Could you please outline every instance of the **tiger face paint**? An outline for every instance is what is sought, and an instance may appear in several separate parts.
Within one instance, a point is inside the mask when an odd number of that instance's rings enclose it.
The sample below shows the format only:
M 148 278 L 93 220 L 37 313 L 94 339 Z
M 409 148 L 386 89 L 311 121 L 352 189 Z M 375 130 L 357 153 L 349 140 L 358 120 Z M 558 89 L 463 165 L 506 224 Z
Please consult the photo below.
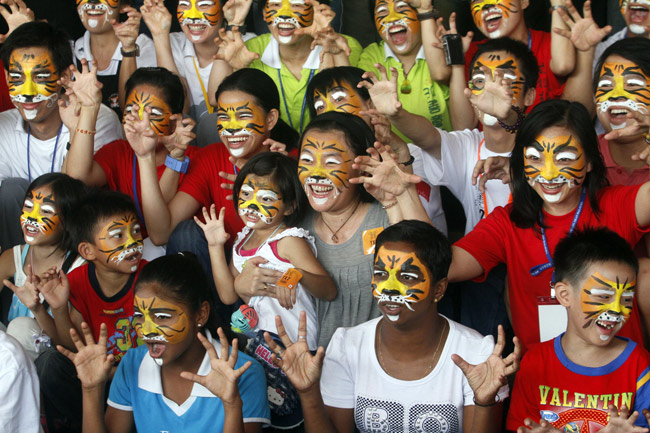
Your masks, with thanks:
M 524 148 L 524 157 L 525 163 L 524 170 L 530 186 L 548 203 L 556 203 L 566 196 L 569 190 L 582 185 L 589 169 L 582 145 L 571 135 L 563 135 L 551 137 L 540 135 L 532 144 Z
M 250 174 L 246 176 L 239 192 L 238 201 L 238 210 L 239 214 L 246 225 L 251 228 L 255 228 L 260 221 L 267 225 L 276 222 L 276 216 L 284 209 L 281 195 L 278 189 L 270 180 L 268 176 L 258 176 Z
M 318 115 L 331 111 L 336 111 L 348 113 L 360 116 L 360 112 L 363 108 L 363 103 L 357 92 L 353 89 L 351 85 L 345 81 L 338 81 L 334 80 L 332 84 L 327 88 L 325 93 L 315 89 L 314 96 L 314 107 Z
M 581 304 L 584 315 L 583 329 L 587 329 L 594 325 L 598 331 L 600 340 L 607 341 L 620 329 L 631 315 L 636 283 L 636 278 L 626 277 L 621 280 L 617 274 L 614 282 L 597 271 L 588 277 L 581 291 Z
M 330 200 L 335 200 L 345 190 L 349 188 L 348 178 L 353 157 L 343 142 L 337 137 L 327 137 L 323 134 L 314 133 L 307 134 L 303 140 L 299 162 L 298 172 L 299 178 L 304 188 L 311 205 L 323 205 Z
M 292 42 L 295 29 L 307 27 L 312 25 L 314 15 L 313 6 L 307 3 L 303 0 L 267 0 L 264 10 L 264 18 L 269 27 L 270 31 L 280 44 L 287 44 Z
M 60 77 L 48 50 L 42 47 L 28 47 L 15 50 L 11 53 L 7 76 L 8 89 L 12 101 L 23 114 L 26 120 L 34 120 L 43 109 L 42 102 L 46 102 L 45 107 L 50 108 L 57 108 L 55 102 L 58 98 L 60 90 L 57 81 Z
M 125 114 L 130 113 L 142 119 L 146 107 L 151 107 L 150 120 L 150 125 L 154 132 L 159 136 L 170 135 L 172 124 L 170 118 L 172 114 L 170 108 L 167 103 L 152 92 L 155 88 L 145 85 L 143 86 L 136 86 L 128 96 L 126 101 L 125 110 Z
M 630 32 L 636 35 L 643 35 L 648 33 L 645 27 L 646 26 L 650 25 L 649 15 L 650 15 L 650 0 L 619 0 L 620 10 Z
M 508 36 L 523 18 L 523 0 L 471 0 L 471 11 L 474 22 L 484 35 L 491 39 Z
M 48 238 L 59 232 L 60 220 L 53 195 L 49 187 L 37 188 L 27 193 L 23 206 L 20 221 L 26 243 L 31 244 L 39 237 L 43 237 Z
M 222 19 L 222 10 L 219 0 L 179 0 L 177 8 L 177 17 L 183 31 L 192 42 L 200 42 L 206 39 L 206 33 L 213 34 L 212 28 L 218 28 Z
M 413 311 L 411 304 L 419 302 L 428 296 L 430 290 L 431 278 L 428 270 L 415 253 L 389 249 L 382 245 L 377 253 L 375 258 L 372 282 L 373 295 L 388 319 L 392 321 L 398 320 L 403 306 Z
M 77 11 L 84 26 L 87 30 L 92 31 L 102 28 L 110 28 L 110 21 L 113 19 L 117 19 L 119 14 L 120 0 L 76 0 Z
M 632 111 L 636 111 L 646 114 L 650 107 L 650 91 L 649 87 L 650 79 L 637 64 L 615 55 L 607 58 L 601 69 L 596 89 L 595 98 L 599 118 L 606 129 L 621 129 L 627 125 L 627 114 Z
M 96 246 L 99 254 L 106 264 L 119 268 L 124 269 L 127 273 L 136 271 L 141 259 L 143 250 L 143 242 L 140 224 L 137 218 L 134 214 L 129 214 L 110 220 L 101 230 L 97 240 Z
M 217 107 L 217 130 L 222 141 L 226 146 L 233 157 L 237 158 L 242 157 L 250 153 L 256 146 L 256 138 L 265 135 L 266 131 L 266 115 L 261 107 L 249 100 L 238 100 L 226 101 L 227 98 L 220 96 Z
M 395 53 L 400 54 L 405 54 L 410 52 L 415 48 L 419 49 L 421 40 L 420 37 L 420 24 L 415 9 L 408 4 L 406 0 L 376 0 L 375 4 L 374 15 L 376 28 L 379 34 Z
M 185 341 L 192 330 L 186 313 L 179 305 L 164 300 L 157 296 L 149 297 L 140 297 L 136 294 L 134 298 L 134 306 L 133 325 L 138 337 L 148 346 L 149 354 L 159 366 L 163 364 L 163 355 L 166 351 L 168 344 L 174 345 Z

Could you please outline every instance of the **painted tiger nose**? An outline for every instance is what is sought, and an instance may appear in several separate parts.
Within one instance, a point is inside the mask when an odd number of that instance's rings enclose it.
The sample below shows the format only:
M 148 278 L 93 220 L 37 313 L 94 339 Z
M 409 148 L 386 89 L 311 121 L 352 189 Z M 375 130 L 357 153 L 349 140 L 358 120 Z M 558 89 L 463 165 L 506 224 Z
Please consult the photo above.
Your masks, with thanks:
M 234 129 L 232 128 L 226 128 L 226 131 L 231 134 L 235 134 L 237 132 L 241 131 L 241 128 Z
M 258 205 L 254 204 L 251 204 L 247 207 L 250 209 L 258 211 L 259 209 Z

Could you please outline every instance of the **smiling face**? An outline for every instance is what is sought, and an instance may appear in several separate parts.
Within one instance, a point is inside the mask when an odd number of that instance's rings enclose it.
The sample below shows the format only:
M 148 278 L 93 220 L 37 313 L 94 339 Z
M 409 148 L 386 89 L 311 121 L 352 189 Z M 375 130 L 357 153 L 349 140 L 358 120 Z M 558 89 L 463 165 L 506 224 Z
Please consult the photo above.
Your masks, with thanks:
M 118 19 L 120 4 L 120 0 L 77 0 L 76 3 L 79 16 L 85 28 L 92 33 L 101 33 L 113 28 L 109 22 L 113 19 Z
M 222 22 L 222 12 L 219 0 L 179 0 L 177 8 L 177 17 L 183 31 L 189 40 L 195 43 L 199 43 L 207 41 L 212 42 Z
M 603 64 L 599 76 L 595 98 L 599 119 L 607 131 L 624 128 L 627 123 L 627 114 L 633 110 L 647 115 L 650 105 L 650 91 L 648 87 L 650 79 L 638 65 L 617 55 L 608 57 Z
M 143 248 L 143 240 L 139 222 L 137 218 L 134 214 L 128 214 L 121 216 L 116 215 L 104 221 L 101 230 L 98 235 L 94 244 L 97 250 L 99 260 L 104 262 L 109 266 L 115 269 L 118 269 L 125 273 L 135 272 L 141 260 Z
M 220 94 L 217 107 L 217 130 L 222 141 L 234 158 L 249 157 L 260 151 L 262 142 L 269 136 L 266 127 L 266 113 L 247 93 L 239 91 L 227 91 Z
M 24 237 L 26 244 L 35 245 L 42 242 L 52 243 L 57 242 L 61 235 L 62 229 L 54 197 L 49 186 L 43 186 L 28 192 L 23 205 L 20 221 Z
M 271 181 L 270 176 L 259 176 L 252 174 L 246 176 L 239 192 L 238 201 L 238 212 L 244 223 L 251 228 L 267 228 L 276 226 L 281 223 L 282 218 L 277 218 L 279 214 L 282 217 L 285 207 L 281 195 L 275 184 Z
M 623 17 L 627 25 L 629 31 L 635 35 L 647 35 L 648 33 L 645 27 L 650 25 L 650 0 L 619 0 L 620 10 Z
M 314 107 L 318 115 L 331 111 L 336 111 L 348 113 L 360 116 L 360 111 L 367 108 L 366 102 L 362 101 L 358 94 L 347 81 L 335 81 L 327 89 L 325 93 L 315 89 L 314 96 Z
M 584 182 L 586 175 L 590 168 L 586 158 L 582 144 L 571 134 L 565 128 L 554 127 L 546 130 L 530 145 L 524 148 L 525 172 L 529 185 L 538 193 L 545 203 L 558 203 L 575 194 L 580 194 L 580 187 Z
M 405 0 L 377 0 L 375 3 L 374 15 L 376 28 L 379 34 L 382 38 L 389 46 L 394 53 L 399 54 L 408 54 L 419 49 L 421 45 L 420 24 L 415 9 L 410 6 Z
M 26 121 L 38 121 L 45 118 L 54 111 L 58 109 L 56 101 L 62 88 L 56 83 L 60 76 L 56 69 L 48 50 L 43 47 L 29 47 L 14 50 L 11 54 L 7 77 L 8 90 L 12 101 Z
M 267 0 L 264 10 L 264 17 L 271 33 L 280 44 L 289 44 L 299 39 L 293 35 L 296 29 L 307 27 L 312 25 L 314 15 L 313 6 L 307 3 L 303 0 Z
M 171 133 L 172 123 L 170 119 L 172 113 L 170 107 L 162 98 L 162 92 L 158 88 L 148 85 L 139 85 L 134 87 L 127 97 L 124 112 L 126 114 L 130 113 L 142 120 L 146 106 L 151 108 L 150 119 L 150 125 L 154 132 L 159 136 L 169 135 Z
M 523 19 L 523 11 L 529 2 L 522 0 L 471 0 L 471 11 L 474 22 L 477 28 L 488 38 L 493 39 L 510 35 Z

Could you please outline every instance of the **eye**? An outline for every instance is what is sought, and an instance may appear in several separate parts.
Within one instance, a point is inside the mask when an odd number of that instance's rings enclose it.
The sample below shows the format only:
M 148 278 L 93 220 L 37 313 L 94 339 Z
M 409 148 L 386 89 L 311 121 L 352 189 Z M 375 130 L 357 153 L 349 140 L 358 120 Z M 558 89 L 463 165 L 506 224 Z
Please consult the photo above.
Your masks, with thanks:
M 190 2 L 185 0 L 179 0 L 178 5 L 180 7 L 190 7 Z
M 47 73 L 43 72 L 45 73 L 39 73 L 35 75 L 36 79 L 41 80 L 48 80 L 50 77 L 51 79 L 52 74 L 48 72 Z
M 13 80 L 17 80 L 21 79 L 22 75 L 23 74 L 17 73 L 9 73 L 10 78 Z
M 634 296 L 634 292 L 632 291 L 626 291 L 622 293 L 621 297 L 625 300 L 631 300 Z
M 163 320 L 169 319 L 173 316 L 171 314 L 165 313 L 155 313 L 154 316 L 156 319 Z
M 613 87 L 613 84 L 611 80 L 607 79 L 601 79 L 598 83 L 597 87 L 602 88 L 606 88 Z
M 163 111 L 157 108 L 152 107 L 151 113 L 151 117 L 152 116 L 160 117 L 164 115 Z
M 229 116 L 225 114 L 219 114 L 217 117 L 217 121 L 221 122 L 225 122 L 229 120 Z
M 538 150 L 532 147 L 528 147 L 525 151 L 525 157 L 530 160 L 535 161 L 539 160 L 540 158 L 540 154 Z
M 419 275 L 414 273 L 404 272 L 403 271 L 400 275 L 403 280 L 410 281 L 418 280 L 419 279 Z
M 112 230 L 108 232 L 108 237 L 116 239 L 120 239 L 122 236 L 122 230 L 120 229 L 116 229 L 118 230 Z
M 346 92 L 340 91 L 336 91 L 331 94 L 331 99 L 336 102 L 340 102 L 347 98 L 348 96 Z
M 133 234 L 137 234 L 141 233 L 141 226 L 139 224 L 135 224 L 132 229 Z
M 380 7 L 376 9 L 376 14 L 379 15 L 386 15 L 388 14 L 388 10 L 387 7 L 383 6 L 380 6 Z
M 44 213 L 52 214 L 56 213 L 54 207 L 53 207 L 50 205 L 42 205 L 41 208 L 41 212 Z
M 325 104 L 323 101 L 319 100 L 318 100 L 314 102 L 314 107 L 317 113 L 319 113 L 323 110 L 325 109 Z
M 564 162 L 571 162 L 576 160 L 577 159 L 577 155 L 575 153 L 571 152 L 561 152 L 557 154 L 556 159 L 557 161 Z
M 243 113 L 238 113 L 238 117 L 241 119 L 248 119 L 253 118 L 253 117 L 252 113 L 248 112 L 241 112 Z
M 373 270 L 373 277 L 378 278 L 382 278 L 387 276 L 389 274 L 384 270 L 378 269 L 374 269 L 376 270 Z
M 268 190 L 264 190 L 259 192 L 258 193 L 258 200 L 263 201 L 267 203 L 273 203 L 277 202 L 279 198 L 277 194 L 275 192 Z
M 408 8 L 409 5 L 405 2 L 404 1 L 400 1 L 395 3 L 395 9 L 399 9 Z
M 515 74 L 511 73 L 504 73 L 504 79 L 515 80 L 517 79 L 517 76 Z
M 132 111 L 133 106 L 131 105 L 127 105 L 125 108 L 125 112 L 127 113 L 131 113 Z
M 314 158 L 311 155 L 304 153 L 300 155 L 300 160 L 301 164 L 303 162 L 307 164 L 310 164 L 314 162 Z
M 327 157 L 325 160 L 325 164 L 332 165 L 330 164 L 335 164 L 337 165 L 341 163 L 342 162 L 338 159 L 333 157 Z
M 214 2 L 212 1 L 198 1 L 197 3 L 197 7 L 201 8 L 205 8 L 210 7 L 214 5 Z
M 627 81 L 628 86 L 643 87 L 646 85 L 645 81 L 638 79 L 636 79 L 632 78 Z
M 144 317 L 144 315 L 139 311 L 134 311 L 133 316 L 134 319 L 138 319 Z
M 289 1 L 290 5 L 296 5 L 300 6 L 301 5 L 305 5 L 305 4 L 304 0 L 291 0 Z
M 23 208 L 28 209 L 33 209 L 33 202 L 30 200 L 25 200 L 23 206 Z

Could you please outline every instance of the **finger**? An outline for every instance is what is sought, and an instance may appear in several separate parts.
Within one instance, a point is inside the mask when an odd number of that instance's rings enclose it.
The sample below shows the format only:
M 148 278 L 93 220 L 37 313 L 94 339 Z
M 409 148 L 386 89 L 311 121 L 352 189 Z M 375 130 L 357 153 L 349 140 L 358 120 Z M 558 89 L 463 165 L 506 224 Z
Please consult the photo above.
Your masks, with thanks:
M 65 356 L 71 361 L 74 363 L 74 360 L 76 355 L 75 353 L 60 345 L 57 345 L 56 348 L 59 352 Z
M 381 81 L 388 81 L 388 78 L 386 68 L 382 65 L 383 64 L 378 63 L 374 64 L 374 66 L 379 72 Z
M 9 288 L 12 292 L 16 293 L 19 289 L 18 287 L 14 285 L 11 281 L 4 279 L 3 282 L 4 285 Z
M 291 301 L 292 306 L 294 306 L 296 304 L 297 300 L 297 288 L 293 288 L 295 289 L 290 289 Z
M 466 375 L 471 365 L 460 356 L 456 354 L 452 354 L 452 361 L 460 368 L 462 372 Z
M 197 332 L 197 337 L 205 349 L 209 356 L 211 360 L 215 359 L 219 359 L 219 357 L 215 349 L 215 348 L 201 332 Z
M 301 310 L 299 318 L 298 336 L 298 340 L 302 340 L 306 341 L 307 339 L 307 323 L 306 312 Z
M 282 342 L 285 347 L 289 346 L 293 343 L 287 334 L 283 323 L 281 317 L 277 315 L 275 320 L 276 324 L 276 328 L 278 332 L 278 335 Z
M 252 361 L 249 360 L 243 365 L 236 370 L 234 370 L 237 377 L 240 377 L 251 365 L 252 367 Z
M 100 331 L 99 338 L 97 344 L 104 346 L 106 346 L 107 342 L 107 327 L 105 323 L 101 323 L 100 327 Z M 84 323 L 82 323 L 82 328 L 86 342 L 87 343 L 90 341 L 94 342 L 93 336 L 90 327 L 86 324 L 84 328 Z
M 207 224 L 211 219 L 210 214 L 209 214 L 207 209 L 204 205 L 204 207 L 202 207 L 202 213 L 204 217 L 204 222 L 205 220 Z
M 208 387 L 207 380 L 205 376 L 201 376 L 190 372 L 184 371 L 180 373 L 180 376 L 184 379 L 197 383 L 207 388 Z
M 553 32 L 568 39 L 572 38 L 571 37 L 571 32 L 570 30 L 558 28 L 555 27 L 551 30 L 553 30 Z
M 491 354 L 501 357 L 501 355 L 505 346 L 505 333 L 502 325 L 498 324 L 498 332 L 497 341 L 494 347 L 493 353 Z
M 69 331 L 71 339 L 77 350 L 78 351 L 79 351 L 85 347 L 85 345 L 81 340 L 80 336 L 79 335 L 74 327 L 71 327 Z
M 217 333 L 219 337 L 221 348 L 221 359 L 226 360 L 228 360 L 229 356 L 229 349 L 230 345 L 222 328 L 220 327 L 217 329 Z

